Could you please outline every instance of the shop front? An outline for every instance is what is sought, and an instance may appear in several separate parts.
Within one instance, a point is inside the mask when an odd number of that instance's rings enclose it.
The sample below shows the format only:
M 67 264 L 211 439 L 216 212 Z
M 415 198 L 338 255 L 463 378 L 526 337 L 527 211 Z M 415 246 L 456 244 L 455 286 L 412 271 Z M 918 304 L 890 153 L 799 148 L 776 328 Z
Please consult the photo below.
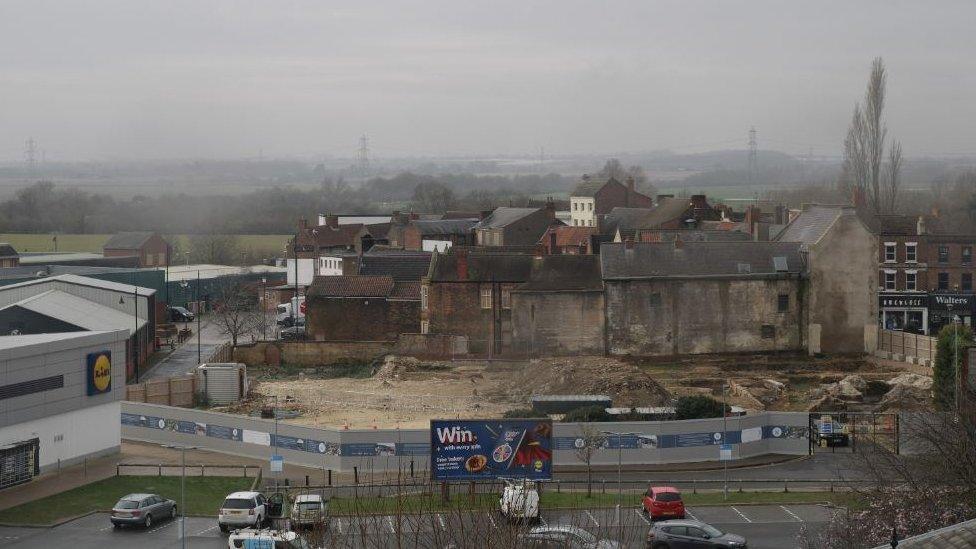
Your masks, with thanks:
M 903 331 L 922 334 L 928 334 L 929 320 L 929 298 L 928 294 L 912 293 L 880 293 L 879 298 L 879 321 L 882 328 L 888 330 Z
M 973 312 L 976 305 L 976 294 L 952 293 L 931 293 L 929 297 L 929 333 L 937 334 L 941 327 L 955 321 L 968 326 L 972 326 Z

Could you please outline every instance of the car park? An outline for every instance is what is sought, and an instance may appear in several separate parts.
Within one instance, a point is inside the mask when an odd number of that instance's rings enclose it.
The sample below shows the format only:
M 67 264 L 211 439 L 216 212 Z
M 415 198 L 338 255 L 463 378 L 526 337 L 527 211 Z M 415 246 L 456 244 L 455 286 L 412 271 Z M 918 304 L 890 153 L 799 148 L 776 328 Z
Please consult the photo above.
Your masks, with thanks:
M 308 527 L 321 523 L 327 519 L 327 502 L 320 494 L 301 494 L 296 497 L 291 509 L 290 517 L 290 521 L 293 527 Z
M 136 525 L 148 528 L 158 521 L 165 519 L 171 519 L 176 517 L 178 512 L 175 501 L 167 499 L 155 494 L 136 493 L 123 496 L 113 507 L 110 514 L 110 520 L 116 528 L 128 525 Z
M 646 540 L 646 549 L 683 549 L 687 548 L 716 549 L 747 549 L 747 542 L 745 538 L 736 534 L 726 533 L 706 523 L 695 520 L 669 520 L 653 524 L 648 532 Z
M 260 492 L 244 491 L 230 494 L 225 499 L 218 512 L 218 525 L 221 531 L 226 532 L 236 528 L 253 527 L 261 527 L 268 518 L 267 500 Z
M 685 507 L 679 491 L 673 487 L 661 486 L 655 487 L 649 487 L 642 500 L 642 510 L 646 514 L 653 520 L 660 519 L 672 519 L 676 518 L 681 519 L 685 518 Z
M 266 529 L 254 529 L 248 528 L 232 532 L 228 538 L 228 549 L 237 549 L 265 548 L 272 549 L 312 549 L 307 541 L 295 532 Z
M 547 525 L 533 528 L 526 533 L 520 536 L 520 547 L 525 547 L 529 549 L 569 548 L 576 549 L 617 549 L 621 545 L 616 541 L 605 539 L 600 539 L 591 533 L 579 527 L 568 525 Z
M 539 495 L 534 482 L 522 480 L 507 480 L 499 501 L 500 513 L 509 520 L 539 520 Z

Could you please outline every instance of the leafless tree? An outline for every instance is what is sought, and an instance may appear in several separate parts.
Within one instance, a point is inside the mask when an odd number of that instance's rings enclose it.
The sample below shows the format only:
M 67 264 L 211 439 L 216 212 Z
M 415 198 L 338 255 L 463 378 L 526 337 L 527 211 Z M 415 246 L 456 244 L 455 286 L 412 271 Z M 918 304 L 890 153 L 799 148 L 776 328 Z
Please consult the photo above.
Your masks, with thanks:
M 575 457 L 586 466 L 587 474 L 587 498 L 592 497 L 592 460 L 594 455 L 604 444 L 606 440 L 606 436 L 599 430 L 589 425 L 583 425 L 580 427 L 581 435 L 575 441 Z
M 884 159 L 887 134 L 887 129 L 884 115 L 887 75 L 883 60 L 879 57 L 874 59 L 863 103 L 855 104 L 853 115 L 844 144 L 844 159 L 843 168 L 844 186 L 852 193 L 865 200 L 873 211 L 879 213 L 890 213 L 897 202 L 897 196 L 900 185 L 899 179 L 902 161 L 901 143 L 893 143 L 889 152 L 887 166 Z
M 236 348 L 239 338 L 249 333 L 256 327 L 260 327 L 259 322 L 262 316 L 256 309 L 254 294 L 244 286 L 239 284 L 228 287 L 223 291 L 215 304 L 213 320 L 222 334 L 231 338 L 232 345 Z

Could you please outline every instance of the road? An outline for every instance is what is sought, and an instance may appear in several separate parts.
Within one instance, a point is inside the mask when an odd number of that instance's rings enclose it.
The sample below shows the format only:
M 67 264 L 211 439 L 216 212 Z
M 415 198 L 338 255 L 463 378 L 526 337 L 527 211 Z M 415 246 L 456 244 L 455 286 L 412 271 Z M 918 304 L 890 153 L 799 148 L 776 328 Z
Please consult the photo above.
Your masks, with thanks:
M 191 327 L 194 331 L 193 336 L 178 347 L 168 355 L 164 357 L 147 372 L 140 377 L 140 381 L 184 375 L 191 372 L 199 365 L 198 358 L 198 350 L 196 324 L 192 323 Z M 220 333 L 219 329 L 211 319 L 204 317 L 201 321 L 200 344 L 199 356 L 205 361 L 218 346 L 228 340 L 226 336 Z
M 496 512 L 448 512 L 424 515 L 349 517 L 332 517 L 324 545 L 331 547 L 385 547 L 398 544 L 404 547 L 484 547 L 510 540 L 520 527 L 506 524 Z M 0 528 L 0 546 L 22 549 L 34 548 L 67 547 L 74 549 L 100 549 L 106 547 L 135 547 L 157 549 L 180 547 L 178 520 L 163 522 L 148 530 L 137 528 L 113 529 L 106 514 L 99 513 L 78 519 L 52 529 Z M 760 506 L 716 506 L 688 507 L 688 517 L 708 522 L 722 530 L 744 535 L 749 540 L 749 547 L 759 549 L 782 549 L 796 546 L 796 537 L 804 526 L 815 529 L 829 518 L 831 510 L 817 505 L 764 505 Z M 618 512 L 614 509 L 594 509 L 543 512 L 542 525 L 569 524 L 582 527 L 598 537 L 624 540 L 624 547 L 641 547 L 650 523 L 635 507 L 627 507 Z M 187 522 L 188 546 L 195 548 L 227 548 L 226 536 L 221 534 L 213 518 L 188 517 Z

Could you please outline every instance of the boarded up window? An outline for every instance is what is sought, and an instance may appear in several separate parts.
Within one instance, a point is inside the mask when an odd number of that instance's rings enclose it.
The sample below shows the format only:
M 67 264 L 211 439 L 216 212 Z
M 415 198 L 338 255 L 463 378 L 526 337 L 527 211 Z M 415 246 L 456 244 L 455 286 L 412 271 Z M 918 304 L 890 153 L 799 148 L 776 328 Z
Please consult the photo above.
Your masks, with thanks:
M 788 312 L 790 307 L 790 298 L 789 294 L 779 294 L 777 301 L 777 308 L 778 312 Z
M 762 325 L 761 330 L 761 337 L 764 339 L 771 339 L 775 338 L 775 326 L 771 325 Z

